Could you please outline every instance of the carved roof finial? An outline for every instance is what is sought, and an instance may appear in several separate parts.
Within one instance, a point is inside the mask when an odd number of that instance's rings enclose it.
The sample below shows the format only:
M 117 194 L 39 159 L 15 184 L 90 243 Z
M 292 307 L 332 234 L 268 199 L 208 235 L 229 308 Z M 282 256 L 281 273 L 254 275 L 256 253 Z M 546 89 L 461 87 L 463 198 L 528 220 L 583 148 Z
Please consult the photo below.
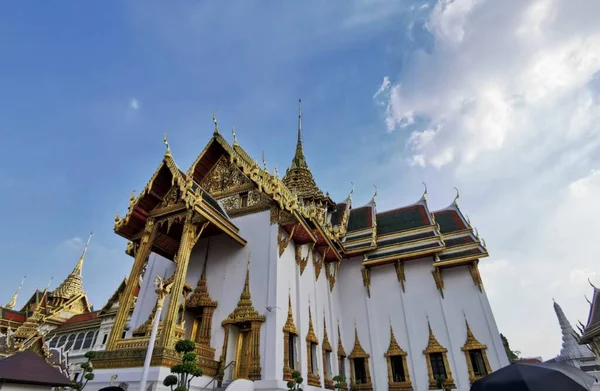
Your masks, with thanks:
M 428 189 L 426 183 L 424 182 L 421 183 L 424 185 L 424 191 L 422 195 L 422 198 L 425 202 L 427 198 L 426 198 L 428 193 Z
M 595 285 L 591 282 L 590 278 L 588 278 L 588 282 L 593 288 L 597 290 L 598 288 L 594 286 Z
M 239 145 L 237 139 L 237 135 L 236 135 L 234 126 L 232 126 L 233 143 L 234 147 L 235 146 Z
M 458 205 L 458 200 L 460 196 L 458 188 L 454 187 L 454 188 L 456 191 L 456 195 L 453 201 L 453 203 L 454 205 Z
M 274 171 L 276 178 L 279 178 L 279 174 L 278 170 L 277 163 L 275 160 L 274 167 Z
M 214 125 L 214 130 L 213 134 L 215 135 L 219 133 L 218 123 L 217 121 L 216 114 L 213 110 L 213 118 L 212 118 Z
M 373 184 L 373 186 L 375 189 L 375 191 L 371 200 L 371 204 L 372 203 L 376 205 L 376 198 L 378 194 L 378 190 L 377 186 Z
M 263 150 L 262 154 L 262 158 L 263 168 L 265 171 L 268 171 L 267 165 L 265 157 L 265 154 Z
M 19 293 L 23 285 L 26 278 L 26 276 L 24 276 L 21 282 L 16 291 L 9 302 L 5 307 L 6 309 L 13 310 L 15 309 L 16 304 L 18 296 Z
M 170 155 L 171 152 L 167 137 L 167 130 L 166 132 L 165 130 L 164 137 L 163 141 L 166 147 L 166 150 L 165 155 Z

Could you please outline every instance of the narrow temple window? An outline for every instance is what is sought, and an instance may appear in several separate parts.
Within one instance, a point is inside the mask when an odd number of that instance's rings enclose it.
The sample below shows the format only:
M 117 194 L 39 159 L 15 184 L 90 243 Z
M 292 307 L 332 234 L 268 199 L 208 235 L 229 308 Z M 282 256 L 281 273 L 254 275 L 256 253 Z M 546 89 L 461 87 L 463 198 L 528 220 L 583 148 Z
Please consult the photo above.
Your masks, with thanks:
M 445 379 L 447 376 L 442 353 L 431 353 L 430 356 L 430 361 L 432 369 L 434 379 L 436 379 L 441 376 Z
M 341 375 L 345 380 L 346 374 L 345 362 L 346 356 L 340 356 L 339 359 L 339 375 Z
M 240 194 L 240 208 L 243 208 L 248 206 L 248 193 L 246 192 Z
M 311 373 L 316 374 L 317 374 L 318 371 L 317 366 L 317 344 L 313 343 L 310 344 L 311 350 Z
M 355 383 L 358 384 L 363 384 L 367 383 L 367 380 L 365 364 L 365 359 L 361 357 L 357 358 L 354 358 L 354 369 Z
M 288 354 L 289 368 L 293 370 L 296 369 L 296 336 L 292 334 L 289 335 L 288 348 Z
M 84 339 L 84 333 L 79 333 L 77 336 L 76 341 L 74 346 L 74 350 L 78 350 L 82 347 Z
M 482 352 L 479 348 L 475 350 L 470 350 L 469 353 L 471 361 L 473 368 L 474 375 L 477 377 L 481 377 L 487 375 L 487 370 L 484 361 Z
M 325 364 L 324 362 L 325 370 L 325 378 L 328 379 L 332 379 L 331 357 L 331 351 L 326 351 L 325 358 Z
M 403 359 L 402 356 L 397 355 L 399 356 L 391 356 L 390 359 L 391 366 L 392 372 L 392 378 L 393 382 L 405 382 L 406 380 L 405 375 L 405 371 L 403 363 Z

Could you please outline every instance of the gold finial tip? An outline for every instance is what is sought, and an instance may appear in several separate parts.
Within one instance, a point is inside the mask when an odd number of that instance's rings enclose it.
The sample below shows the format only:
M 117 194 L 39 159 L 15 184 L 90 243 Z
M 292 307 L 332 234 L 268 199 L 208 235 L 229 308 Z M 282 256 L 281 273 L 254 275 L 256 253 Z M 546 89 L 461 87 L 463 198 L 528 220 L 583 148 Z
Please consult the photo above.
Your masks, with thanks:
M 164 136 L 164 137 L 163 141 L 166 147 L 166 153 L 170 153 L 170 147 L 168 141 L 167 135 L 167 131 L 165 131 Z
M 214 110 L 213 113 L 212 119 L 215 127 L 214 130 L 214 134 L 218 134 L 219 132 L 218 124 L 216 116 L 216 112 Z

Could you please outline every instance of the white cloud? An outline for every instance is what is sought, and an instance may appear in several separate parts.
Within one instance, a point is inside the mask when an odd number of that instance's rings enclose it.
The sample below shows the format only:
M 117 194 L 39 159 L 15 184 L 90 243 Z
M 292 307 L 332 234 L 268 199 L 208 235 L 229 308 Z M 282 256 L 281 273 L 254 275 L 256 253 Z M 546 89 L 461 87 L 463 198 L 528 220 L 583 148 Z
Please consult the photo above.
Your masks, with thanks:
M 129 105 L 131 109 L 135 111 L 139 110 L 140 106 L 140 102 L 135 98 L 131 98 Z
M 391 82 L 388 76 L 385 76 L 380 87 L 376 93 L 374 94 L 373 99 L 377 98 L 381 93 L 386 92 L 389 88 L 391 84 Z
M 600 26 L 593 16 L 600 12 L 600 2 L 573 3 L 549 0 L 521 1 L 464 0 L 458 1 L 440 0 L 431 10 L 426 26 L 435 40 L 435 46 L 429 51 L 415 51 L 402 66 L 399 78 L 373 97 L 385 106 L 385 121 L 388 131 L 405 134 L 410 175 L 423 178 L 441 188 L 459 187 L 469 198 L 462 206 L 487 241 L 491 257 L 481 262 L 482 272 L 499 327 L 514 347 L 529 355 L 550 358 L 560 351 L 560 331 L 553 311 L 551 298 L 555 297 L 573 324 L 587 316 L 587 304 L 583 297 L 590 289 L 586 278 L 598 278 L 596 254 L 600 253 L 600 243 L 595 237 L 600 209 L 600 171 L 592 171 L 600 167 L 600 103 L 596 75 L 600 74 Z

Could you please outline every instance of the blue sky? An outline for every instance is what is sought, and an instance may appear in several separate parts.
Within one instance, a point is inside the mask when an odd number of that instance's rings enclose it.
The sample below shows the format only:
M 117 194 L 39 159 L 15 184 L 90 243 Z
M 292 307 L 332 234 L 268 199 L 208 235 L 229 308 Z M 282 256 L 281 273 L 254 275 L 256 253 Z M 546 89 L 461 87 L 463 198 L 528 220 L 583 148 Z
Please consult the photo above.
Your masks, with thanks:
M 54 288 L 74 267 L 89 231 L 95 232 L 84 269 L 84 285 L 94 306 L 100 307 L 128 272 L 132 261 L 124 255 L 125 242 L 112 232 L 114 213 L 126 211 L 130 191 L 142 189 L 162 157 L 165 130 L 178 165 L 187 168 L 211 137 L 212 112 L 216 110 L 221 132 L 229 136 L 233 124 L 242 147 L 259 160 L 263 149 L 270 168 L 276 161 L 282 173 L 294 154 L 298 97 L 303 99 L 305 153 L 320 186 L 338 200 L 346 197 L 352 180 L 355 184 L 355 203 L 367 202 L 377 184 L 380 210 L 408 204 L 421 197 L 423 180 L 428 184 L 431 209 L 443 208 L 454 199 L 453 185 L 461 189 L 461 205 L 488 243 L 492 257 L 482 262 L 482 272 L 501 331 L 526 354 L 549 357 L 558 352 L 560 337 L 550 298 L 555 296 L 572 322 L 588 316 L 583 294 L 589 291 L 586 278 L 600 282 L 593 254 L 600 249 L 590 236 L 598 209 L 592 201 L 600 192 L 598 122 L 597 73 L 600 69 L 600 30 L 589 16 L 596 13 L 590 0 L 577 9 L 549 0 L 495 4 L 485 0 L 433 1 L 364 0 L 312 2 L 235 2 L 181 1 L 167 5 L 159 1 L 20 2 L 0 6 L 0 127 L 5 147 L 0 162 L 0 189 L 4 194 L 1 212 L 6 223 L 0 226 L 0 252 L 4 258 L 0 294 L 6 302 L 24 274 L 28 275 L 20 301 L 54 275 Z M 546 339 L 524 331 L 517 319 L 534 309 L 533 328 L 549 327 Z

